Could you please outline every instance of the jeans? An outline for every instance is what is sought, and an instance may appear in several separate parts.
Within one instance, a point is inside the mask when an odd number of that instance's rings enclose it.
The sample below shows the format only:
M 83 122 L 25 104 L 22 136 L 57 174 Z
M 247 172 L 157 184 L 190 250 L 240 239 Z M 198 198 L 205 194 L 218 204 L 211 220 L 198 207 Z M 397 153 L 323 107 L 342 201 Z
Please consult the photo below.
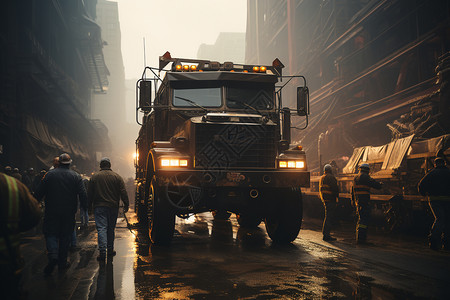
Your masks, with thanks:
M 88 209 L 86 209 L 80 208 L 80 212 L 81 226 L 87 226 L 89 221 Z
M 57 260 L 59 265 L 64 265 L 67 261 L 68 251 L 71 239 L 72 233 L 70 233 L 65 235 L 61 234 L 58 236 L 53 234 L 49 235 L 49 234 L 45 235 L 48 255 L 49 262 Z
M 101 255 L 106 254 L 106 250 L 113 252 L 114 246 L 115 230 L 118 214 L 118 208 L 102 207 L 95 207 L 94 211 L 96 226 L 98 233 L 98 242 L 99 250 Z
M 77 230 L 76 229 L 76 225 L 73 232 L 71 235 L 70 247 L 77 247 L 77 239 L 76 234 Z

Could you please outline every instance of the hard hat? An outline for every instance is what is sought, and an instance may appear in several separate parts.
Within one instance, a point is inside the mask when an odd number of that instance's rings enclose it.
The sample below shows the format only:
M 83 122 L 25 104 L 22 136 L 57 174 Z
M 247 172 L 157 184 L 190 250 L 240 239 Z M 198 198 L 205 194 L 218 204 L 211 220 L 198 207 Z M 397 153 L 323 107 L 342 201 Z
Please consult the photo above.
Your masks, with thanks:
M 100 161 L 100 168 L 110 168 L 111 166 L 111 162 L 109 158 L 107 157 L 103 157 Z
M 7 172 L 13 171 L 12 170 L 11 166 L 5 166 L 4 170 Z
M 15 174 L 17 172 L 18 174 L 19 170 L 18 168 L 14 168 L 13 171 Z
M 64 165 L 68 165 L 73 162 L 72 161 L 72 160 L 69 154 L 65 153 L 64 153 L 59 156 L 59 163 Z
M 360 165 L 359 168 L 361 170 L 365 171 L 369 171 L 370 169 L 370 168 L 369 164 L 365 163 L 364 163 Z
M 331 173 L 332 171 L 332 166 L 330 164 L 326 164 L 324 167 L 324 172 L 327 173 Z
M 111 164 L 111 162 L 109 158 L 107 157 L 103 157 L 100 161 L 101 164 L 102 162 L 104 163 L 108 162 L 107 163 Z

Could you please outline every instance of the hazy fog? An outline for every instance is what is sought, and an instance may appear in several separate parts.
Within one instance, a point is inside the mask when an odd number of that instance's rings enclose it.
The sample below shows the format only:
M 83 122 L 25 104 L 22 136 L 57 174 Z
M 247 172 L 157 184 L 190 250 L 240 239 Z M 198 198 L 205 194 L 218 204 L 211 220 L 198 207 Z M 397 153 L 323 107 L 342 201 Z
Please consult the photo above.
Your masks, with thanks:
M 194 58 L 201 43 L 213 44 L 220 32 L 245 32 L 246 24 L 247 0 L 166 0 L 162 1 L 148 0 L 117 0 L 119 7 L 119 16 L 122 38 L 122 52 L 124 61 L 126 78 L 137 78 L 141 76 L 144 64 L 143 37 L 146 41 L 146 59 L 147 65 L 157 67 L 159 56 L 170 50 L 173 57 Z

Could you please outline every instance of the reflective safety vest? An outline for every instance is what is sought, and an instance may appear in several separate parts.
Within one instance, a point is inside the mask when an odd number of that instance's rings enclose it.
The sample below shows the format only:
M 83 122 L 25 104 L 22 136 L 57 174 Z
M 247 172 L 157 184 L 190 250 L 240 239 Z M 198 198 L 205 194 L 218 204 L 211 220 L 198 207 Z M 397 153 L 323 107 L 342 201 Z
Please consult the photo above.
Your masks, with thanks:
M 15 179 L 4 174 L 1 174 L 0 180 L 2 195 L 0 195 L 3 199 L 1 203 L 3 212 L 2 216 L 3 220 L 0 220 L 1 224 L 0 246 L 1 259 L 0 264 L 8 263 L 13 263 L 15 268 L 18 268 L 18 259 L 17 255 L 20 242 L 19 227 L 19 207 L 20 203 L 19 190 L 17 183 Z
M 370 186 L 366 185 L 358 184 L 359 185 L 354 185 L 354 191 L 355 195 L 370 195 Z
M 336 197 L 338 196 L 337 191 L 337 187 L 332 187 L 329 183 L 333 183 L 333 179 L 332 175 L 324 175 L 320 178 L 319 185 L 319 191 L 321 200 L 325 202 L 332 201 L 336 201 Z
M 356 201 L 369 201 L 370 199 L 370 190 L 371 186 L 369 185 L 370 183 L 370 178 L 367 174 L 360 174 L 355 177 L 353 186 L 353 190 Z

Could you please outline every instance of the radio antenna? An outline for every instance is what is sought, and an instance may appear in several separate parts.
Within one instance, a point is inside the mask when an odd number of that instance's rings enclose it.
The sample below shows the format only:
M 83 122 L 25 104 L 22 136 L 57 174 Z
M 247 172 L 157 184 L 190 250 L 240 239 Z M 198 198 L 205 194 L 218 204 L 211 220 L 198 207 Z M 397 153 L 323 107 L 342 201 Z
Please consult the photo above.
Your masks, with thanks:
M 146 74 L 146 65 L 147 67 L 146 60 L 146 52 L 145 37 L 143 37 L 143 48 L 144 64 L 144 78 L 147 76 L 145 76 Z

